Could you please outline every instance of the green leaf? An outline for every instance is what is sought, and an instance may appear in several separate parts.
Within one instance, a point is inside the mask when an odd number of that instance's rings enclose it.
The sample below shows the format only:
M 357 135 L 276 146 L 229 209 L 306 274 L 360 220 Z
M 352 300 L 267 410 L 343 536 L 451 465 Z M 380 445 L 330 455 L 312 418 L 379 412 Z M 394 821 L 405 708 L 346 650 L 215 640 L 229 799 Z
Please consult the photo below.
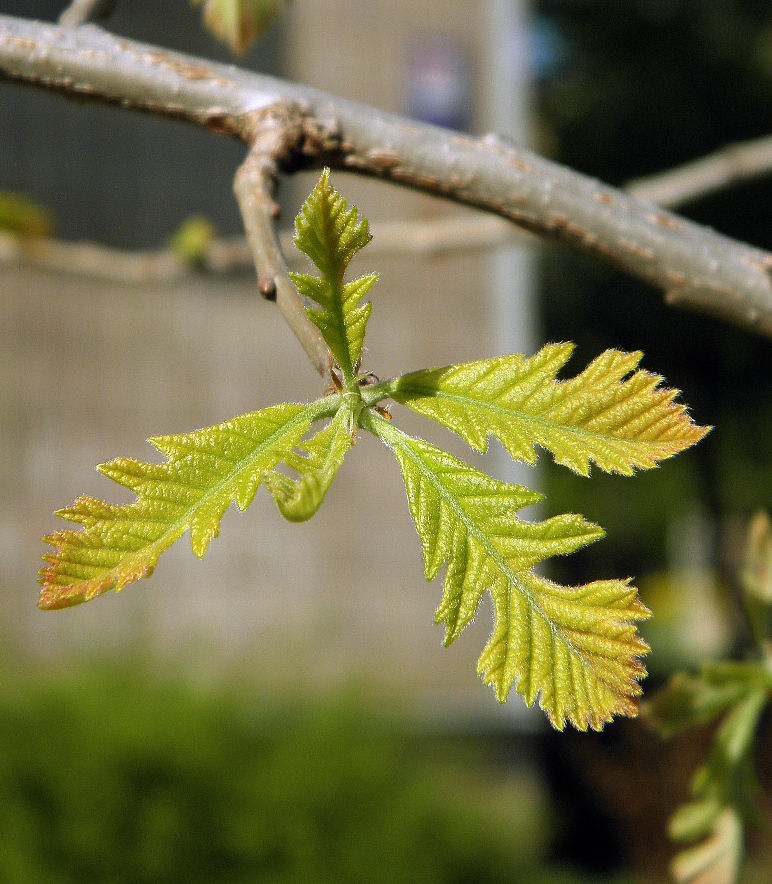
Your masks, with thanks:
M 324 169 L 319 181 L 297 217 L 295 243 L 314 263 L 323 276 L 319 277 L 296 273 L 290 274 L 300 293 L 316 302 L 321 309 L 308 309 L 309 317 L 322 333 L 338 366 L 342 371 L 345 385 L 349 386 L 355 377 L 360 359 L 367 324 L 372 308 L 372 303 L 358 304 L 378 279 L 378 274 L 371 274 L 344 284 L 344 276 L 351 259 L 371 240 L 367 219 L 359 221 L 356 206 L 348 210 L 346 200 L 329 184 L 329 169 Z
M 248 414 L 219 425 L 191 433 L 151 438 L 150 443 L 168 459 L 155 465 L 123 457 L 97 467 L 100 472 L 137 494 L 137 501 L 126 505 L 115 505 L 84 496 L 56 515 L 84 526 L 82 530 L 61 530 L 44 539 L 57 549 L 43 558 L 49 564 L 40 571 L 41 594 L 39 607 L 49 609 L 66 607 L 90 600 L 108 590 L 118 590 L 141 577 L 150 576 L 162 552 L 189 530 L 193 552 L 202 558 L 212 538 L 218 536 L 221 517 L 233 501 L 243 512 L 251 503 L 264 475 L 291 452 L 315 420 L 331 409 L 327 399 L 309 405 L 283 404 Z
M 723 721 L 716 735 L 708 762 L 696 773 L 692 788 L 695 796 L 700 797 L 717 794 L 725 804 L 734 806 L 743 813 L 752 813 L 753 804 L 751 796 L 757 788 L 752 763 L 752 753 L 755 735 L 760 715 L 768 701 L 767 691 L 762 688 L 750 687 L 745 694 L 734 706 Z
M 216 236 L 216 230 L 213 224 L 206 216 L 195 214 L 186 218 L 170 238 L 168 243 L 170 250 L 182 260 L 191 264 L 195 264 L 203 261 L 210 246 Z
M 716 816 L 710 827 L 709 835 L 700 843 L 681 852 L 674 860 L 671 867 L 672 874 L 677 884 L 735 884 L 739 881 L 743 855 L 743 828 L 739 816 L 729 807 Z
M 697 677 L 678 672 L 669 684 L 644 704 L 643 710 L 648 721 L 667 739 L 687 728 L 706 724 L 726 712 L 751 692 L 759 690 L 772 690 L 772 673 L 760 662 L 711 661 L 704 664 Z
M 725 808 L 715 795 L 710 797 L 687 803 L 678 808 L 671 818 L 668 825 L 668 834 L 673 840 L 690 842 L 703 837 L 711 831 L 717 819 Z
M 393 450 L 403 473 L 409 505 L 423 548 L 426 578 L 432 580 L 447 560 L 443 596 L 435 620 L 446 624 L 446 645 L 453 642 L 474 616 L 484 592 L 489 590 L 494 603 L 495 629 L 479 660 L 478 671 L 503 704 L 513 684 L 531 706 L 537 699 L 555 728 L 562 729 L 567 721 L 581 730 L 602 728 L 615 714 L 634 716 L 644 670 L 639 658 L 649 650 L 636 631 L 635 623 L 650 616 L 634 589 L 623 581 L 600 581 L 577 587 L 563 587 L 531 572 L 532 567 L 550 556 L 570 553 L 601 537 L 602 530 L 576 515 L 562 515 L 537 523 L 519 521 L 514 513 L 542 497 L 527 489 L 495 480 L 423 440 L 411 438 L 370 412 L 363 412 L 363 425 L 372 430 Z
M 284 7 L 284 0 L 191 0 L 195 6 L 204 5 L 203 17 L 206 27 L 220 40 L 227 43 L 235 54 L 243 54 L 256 38 L 262 35 L 282 12 Z
M 685 412 L 685 406 L 674 403 L 678 391 L 660 387 L 662 377 L 636 369 L 642 354 L 607 350 L 572 380 L 558 381 L 556 375 L 573 353 L 573 344 L 549 344 L 530 358 L 518 354 L 404 375 L 388 383 L 388 393 L 398 402 L 456 432 L 474 449 L 485 452 L 489 434 L 498 437 L 515 460 L 536 463 L 535 444 L 550 451 L 556 461 L 583 475 L 588 475 L 593 461 L 604 471 L 631 475 L 636 468 L 647 469 L 699 441 L 709 430 L 694 424 Z
M 340 408 L 332 421 L 311 439 L 302 443 L 298 446 L 306 455 L 290 452 L 284 458 L 285 463 L 300 474 L 300 479 L 294 480 L 274 470 L 266 476 L 265 483 L 271 492 L 282 515 L 290 521 L 299 522 L 311 518 L 318 510 L 345 456 L 355 439 L 350 427 L 350 415 L 346 408 Z
M 749 671 L 744 679 L 739 671 L 733 679 L 729 670 L 718 679 L 724 684 L 744 688 L 744 693 L 733 705 L 718 730 L 707 762 L 696 773 L 690 787 L 695 800 L 679 808 L 670 820 L 669 833 L 673 839 L 685 841 L 703 840 L 695 846 L 681 852 L 675 859 L 672 866 L 675 880 L 684 884 L 736 884 L 739 880 L 742 859 L 743 819 L 751 819 L 762 825 L 762 818 L 754 802 L 754 797 L 759 790 L 752 763 L 753 746 L 759 718 L 768 700 L 768 687 L 760 686 L 762 678 Z
M 54 225 L 52 213 L 46 208 L 37 204 L 24 194 L 14 192 L 0 191 L 0 230 L 23 236 L 50 236 L 53 231 Z

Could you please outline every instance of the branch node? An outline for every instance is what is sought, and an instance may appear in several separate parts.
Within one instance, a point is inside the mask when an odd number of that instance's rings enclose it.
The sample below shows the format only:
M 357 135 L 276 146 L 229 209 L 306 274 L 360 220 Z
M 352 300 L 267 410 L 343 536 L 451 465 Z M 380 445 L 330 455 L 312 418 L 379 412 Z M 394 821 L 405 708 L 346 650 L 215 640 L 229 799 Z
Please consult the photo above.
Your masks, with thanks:
M 273 302 L 275 302 L 277 298 L 277 288 L 276 281 L 271 278 L 264 278 L 259 281 L 258 286 L 260 293 L 264 299 Z

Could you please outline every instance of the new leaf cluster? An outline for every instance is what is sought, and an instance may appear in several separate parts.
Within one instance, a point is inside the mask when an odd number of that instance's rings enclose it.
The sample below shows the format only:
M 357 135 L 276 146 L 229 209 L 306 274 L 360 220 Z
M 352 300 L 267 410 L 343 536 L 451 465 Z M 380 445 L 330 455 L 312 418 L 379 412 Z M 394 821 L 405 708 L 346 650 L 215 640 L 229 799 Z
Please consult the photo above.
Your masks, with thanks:
M 548 345 L 533 357 L 515 355 L 411 373 L 380 383 L 360 374 L 360 358 L 372 305 L 361 301 L 377 280 L 375 273 L 347 282 L 343 278 L 352 259 L 370 240 L 367 222 L 332 187 L 326 169 L 296 219 L 296 246 L 309 257 L 321 275 L 293 274 L 297 289 L 318 306 L 307 311 L 330 347 L 331 394 L 311 403 L 276 405 L 194 433 L 150 439 L 167 460 L 157 465 L 120 457 L 98 469 L 137 495 L 135 503 L 119 506 L 84 497 L 57 514 L 83 528 L 59 531 L 45 539 L 54 547 L 40 576 L 42 609 L 72 606 L 151 574 L 161 553 L 188 530 L 195 555 L 202 556 L 232 501 L 243 511 L 265 483 L 285 518 L 301 521 L 314 515 L 361 429 L 375 435 L 393 451 L 403 475 L 410 509 L 422 546 L 427 580 L 432 581 L 444 567 L 444 590 L 435 620 L 445 625 L 447 645 L 455 640 L 474 616 L 486 590 L 494 600 L 494 630 L 480 658 L 477 670 L 503 704 L 514 686 L 531 706 L 537 700 L 554 726 L 601 729 L 614 715 L 635 716 L 645 670 L 641 660 L 648 650 L 635 625 L 650 615 L 628 581 L 601 580 L 577 587 L 561 586 L 533 572 L 534 566 L 553 556 L 570 553 L 600 538 L 604 532 L 578 515 L 564 514 L 537 523 L 518 519 L 517 511 L 541 499 L 541 495 L 520 486 L 497 481 L 445 451 L 399 430 L 381 403 L 391 398 L 459 434 L 473 449 L 485 450 L 490 434 L 499 438 L 514 459 L 535 462 L 537 445 L 551 452 L 556 461 L 586 476 L 592 463 L 604 471 L 625 474 L 650 467 L 697 442 L 708 430 L 695 425 L 662 378 L 637 368 L 641 355 L 608 351 L 571 380 L 556 378 L 571 354 L 571 344 Z M 307 436 L 317 421 L 325 421 L 316 435 Z

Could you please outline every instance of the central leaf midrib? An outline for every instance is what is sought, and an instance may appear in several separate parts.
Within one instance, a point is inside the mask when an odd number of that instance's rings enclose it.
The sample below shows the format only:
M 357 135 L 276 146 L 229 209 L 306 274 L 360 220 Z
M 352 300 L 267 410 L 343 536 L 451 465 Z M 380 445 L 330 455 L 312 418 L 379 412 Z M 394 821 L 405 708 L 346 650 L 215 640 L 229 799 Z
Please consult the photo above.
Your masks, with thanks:
M 480 529 L 450 491 L 443 485 L 436 474 L 426 467 L 422 459 L 414 454 L 409 437 L 394 428 L 389 427 L 386 433 L 408 456 L 422 475 L 430 481 L 435 488 L 450 505 L 454 512 L 471 535 L 477 539 L 502 572 L 507 580 L 516 586 L 526 599 L 529 604 L 548 624 L 552 633 L 559 637 L 571 651 L 584 661 L 583 655 L 546 614 L 534 596 L 518 578 L 517 572 L 513 570 L 506 559 L 492 543 L 488 534 Z
M 116 573 L 134 558 L 142 556 L 155 547 L 159 547 L 162 551 L 170 545 L 169 540 L 173 543 L 189 529 L 192 516 L 225 487 L 237 475 L 242 472 L 268 448 L 284 435 L 289 435 L 290 430 L 295 428 L 299 422 L 312 421 L 323 416 L 330 404 L 323 399 L 310 404 L 287 422 L 283 424 L 269 437 L 259 444 L 257 448 L 243 458 L 219 481 L 207 491 L 195 503 L 185 510 L 184 515 L 176 521 L 170 524 L 167 530 L 157 538 L 144 546 L 133 552 L 112 568 L 104 572 L 105 576 Z M 149 498 L 140 495 L 129 507 Z
M 559 430 L 584 439 L 596 439 L 604 442 L 629 443 L 640 441 L 617 436 L 612 433 L 604 433 L 581 426 L 563 423 L 511 407 L 507 407 L 487 400 L 475 398 L 470 394 L 459 393 L 431 387 L 425 387 L 418 384 L 406 384 L 406 391 L 411 394 L 411 398 L 444 399 L 468 411 L 471 408 L 486 410 L 496 415 L 499 420 L 516 420 L 527 426 L 535 425 L 547 431 Z M 396 386 L 393 397 L 409 408 L 411 404 L 408 397 L 400 398 L 401 388 Z

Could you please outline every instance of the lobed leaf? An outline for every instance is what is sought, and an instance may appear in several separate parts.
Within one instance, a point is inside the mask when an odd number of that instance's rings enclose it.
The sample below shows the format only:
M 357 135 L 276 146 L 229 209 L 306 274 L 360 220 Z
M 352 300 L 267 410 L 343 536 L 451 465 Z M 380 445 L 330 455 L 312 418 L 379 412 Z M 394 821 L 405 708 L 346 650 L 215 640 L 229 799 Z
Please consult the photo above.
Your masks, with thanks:
M 587 476 L 593 461 L 603 471 L 631 475 L 635 469 L 647 469 L 699 441 L 710 430 L 693 424 L 684 406 L 673 402 L 679 391 L 661 387 L 662 377 L 636 369 L 642 354 L 609 350 L 600 355 L 573 379 L 560 381 L 555 378 L 572 354 L 573 344 L 548 344 L 532 357 L 513 355 L 408 374 L 389 382 L 388 393 L 398 402 L 456 432 L 475 450 L 486 451 L 489 434 L 498 437 L 515 460 L 536 463 L 535 444 L 550 451 L 556 462 Z
M 291 451 L 284 458 L 284 462 L 299 474 L 300 478 L 294 480 L 274 470 L 266 475 L 265 481 L 281 513 L 287 520 L 297 522 L 308 520 L 317 512 L 334 478 L 355 438 L 349 426 L 350 413 L 344 408 L 340 408 L 332 421 L 312 438 L 298 446 L 306 455 Z
M 308 308 L 309 317 L 322 333 L 336 362 L 342 371 L 346 385 L 353 380 L 361 355 L 367 325 L 372 309 L 371 303 L 359 304 L 379 277 L 374 273 L 344 284 L 344 276 L 351 259 L 371 240 L 367 219 L 359 221 L 356 207 L 348 209 L 346 200 L 329 184 L 329 169 L 324 169 L 319 181 L 296 218 L 295 245 L 308 256 L 321 272 L 321 278 L 299 273 L 290 274 L 300 293 L 318 304 L 321 309 Z
M 394 451 L 404 478 L 410 510 L 422 544 L 427 580 L 432 580 L 447 561 L 443 595 L 435 617 L 446 626 L 445 645 L 452 643 L 474 616 L 486 589 L 493 599 L 495 620 L 493 633 L 480 658 L 477 670 L 503 704 L 514 684 L 530 706 L 537 700 L 554 727 L 561 729 L 569 722 L 580 730 L 599 729 L 615 715 L 635 716 L 640 687 L 637 681 L 647 674 L 639 659 L 649 650 L 634 626 L 650 614 L 638 599 L 636 590 L 624 581 L 599 581 L 577 587 L 563 587 L 531 572 L 532 567 L 550 556 L 570 553 L 603 536 L 601 529 L 576 515 L 562 515 L 537 523 L 520 521 L 514 513 L 542 496 L 523 488 L 495 480 L 424 441 L 407 436 L 387 422 L 368 414 L 367 425 Z
M 155 465 L 124 457 L 99 466 L 100 472 L 137 494 L 137 501 L 127 505 L 115 505 L 84 496 L 56 515 L 83 526 L 82 530 L 61 530 L 44 539 L 57 549 L 43 559 L 49 564 L 40 571 L 41 594 L 38 606 L 47 609 L 67 607 L 89 600 L 111 589 L 119 590 L 139 578 L 150 576 L 162 552 L 189 530 L 193 552 L 202 558 L 212 538 L 218 536 L 221 517 L 233 501 L 243 512 L 250 504 L 265 474 L 290 453 L 318 416 L 330 406 L 325 400 L 310 405 L 288 404 L 274 406 L 192 433 L 150 438 L 150 443 L 168 459 Z

